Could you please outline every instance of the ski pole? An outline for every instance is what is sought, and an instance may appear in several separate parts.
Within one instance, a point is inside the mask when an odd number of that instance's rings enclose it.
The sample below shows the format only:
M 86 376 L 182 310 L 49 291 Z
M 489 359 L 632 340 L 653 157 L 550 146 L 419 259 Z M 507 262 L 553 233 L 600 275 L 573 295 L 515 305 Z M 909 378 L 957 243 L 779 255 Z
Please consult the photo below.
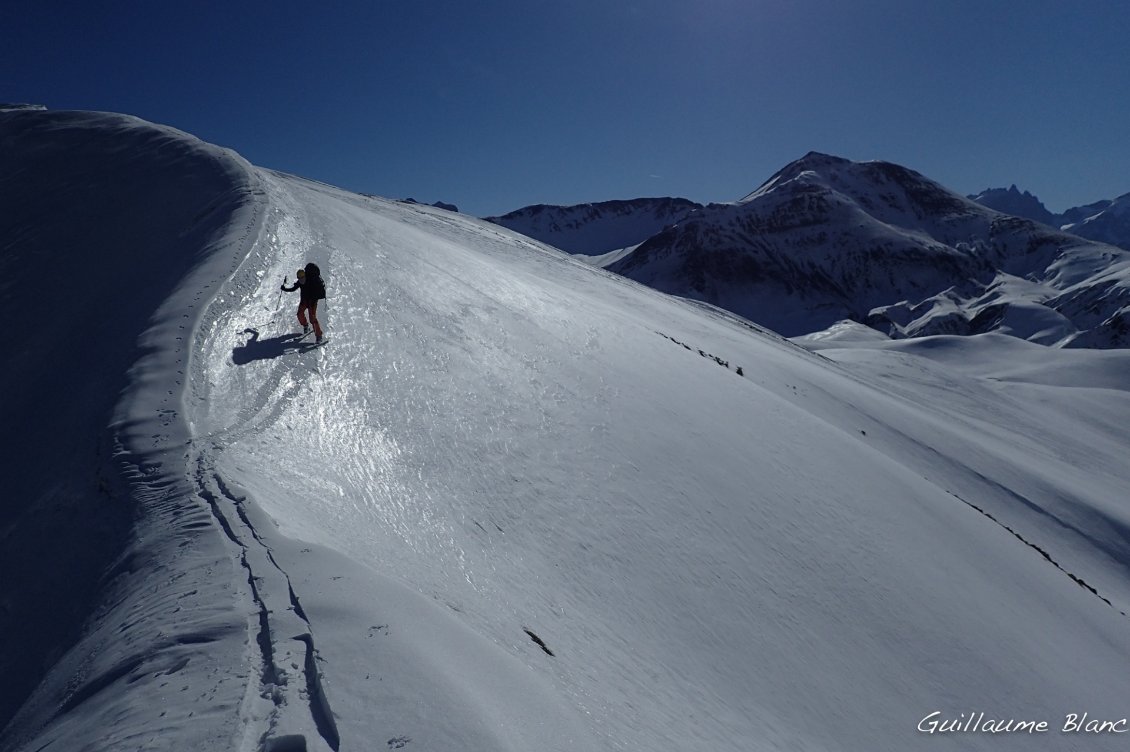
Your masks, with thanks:
M 280 309 L 282 296 L 283 291 L 280 289 L 278 300 L 276 306 L 276 313 Z M 288 280 L 288 275 L 285 275 L 284 278 L 283 286 L 285 286 Z

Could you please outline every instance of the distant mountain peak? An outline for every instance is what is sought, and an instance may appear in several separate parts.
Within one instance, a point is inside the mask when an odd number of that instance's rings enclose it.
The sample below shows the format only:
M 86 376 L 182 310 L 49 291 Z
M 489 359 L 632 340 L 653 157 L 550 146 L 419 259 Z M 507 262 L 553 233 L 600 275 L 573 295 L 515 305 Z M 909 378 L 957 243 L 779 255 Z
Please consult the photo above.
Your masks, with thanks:
M 790 172 L 817 171 L 828 168 L 842 168 L 854 163 L 850 160 L 838 156 L 816 151 L 810 151 L 802 157 L 786 166 L 777 174 Z
M 808 196 L 807 201 L 823 201 L 829 206 L 836 205 L 849 214 L 859 210 L 884 222 L 893 221 L 897 224 L 912 223 L 927 216 L 966 216 L 980 209 L 976 204 L 955 194 L 916 171 L 892 162 L 876 160 L 858 162 L 818 152 L 810 153 L 782 168 L 756 190 L 737 202 L 743 204 L 761 201 L 777 194 L 780 201 L 796 202 L 798 195 Z
M 1114 248 L 1130 226 L 1130 202 L 1102 201 L 1060 223 L 1035 197 L 1014 184 L 966 198 L 910 168 L 885 160 L 856 161 L 812 150 L 782 168 L 750 194 L 735 202 L 701 205 L 680 199 L 640 199 L 559 207 L 535 205 L 492 220 L 661 291 L 711 303 L 790 336 L 819 331 L 844 319 L 867 324 L 893 338 L 1002 331 L 1041 343 L 1120 348 L 1130 343 L 1118 311 L 1130 304 L 1130 257 Z M 1121 264 L 1128 269 L 1125 280 L 1109 271 Z
M 1058 226 L 1062 224 L 1053 213 L 1049 211 L 1037 197 L 1027 191 L 1022 191 L 1013 183 L 1008 189 L 999 188 L 993 189 L 987 189 L 978 194 L 968 196 L 971 200 L 995 210 L 1003 213 L 1025 218 L 1052 226 Z
M 702 208 L 700 204 L 682 198 L 654 197 L 625 200 L 616 200 L 567 206 L 534 205 L 513 211 L 503 216 L 484 218 L 489 221 L 516 231 L 570 253 L 592 256 L 598 256 L 638 245 L 670 225 L 680 222 L 697 210 Z
M 1117 198 L 1101 200 L 1090 204 L 1071 208 L 1060 214 L 1051 213 L 1032 193 L 1018 189 L 1014 183 L 1010 188 L 988 189 L 970 197 L 974 201 L 1002 213 L 1025 218 L 1048 225 L 1087 239 L 1130 249 L 1130 194 L 1125 194 Z
M 1113 263 L 1130 267 L 1130 256 L 1021 217 L 987 207 L 951 191 L 910 168 L 886 161 L 855 162 L 813 151 L 781 169 L 761 187 L 737 203 L 706 206 L 689 221 L 667 228 L 606 268 L 661 290 L 726 308 L 788 336 L 821 330 L 845 319 L 865 323 L 892 337 L 978 333 L 1000 330 L 1045 343 L 1119 348 L 1128 342 L 1116 312 L 1130 303 L 1130 278 L 1112 287 L 1108 278 Z M 997 197 L 1035 201 L 1016 189 L 1002 189 Z
M 755 190 L 736 203 L 742 204 L 760 198 L 787 185 L 802 186 L 805 193 L 836 192 L 852 202 L 863 199 L 865 203 L 871 202 L 875 194 L 884 194 L 888 200 L 895 194 L 902 194 L 904 207 L 923 202 L 931 208 L 938 208 L 939 201 L 947 211 L 962 213 L 966 211 L 964 201 L 920 173 L 896 163 L 880 160 L 856 161 L 819 152 L 811 151 L 803 157 L 785 166 Z M 882 185 L 894 186 L 894 192 L 878 189 Z
M 739 200 L 739 204 L 745 202 L 779 185 L 811 175 L 827 178 L 837 170 L 842 169 L 852 164 L 851 160 L 815 151 L 810 151 L 802 157 L 784 166 L 752 192 Z

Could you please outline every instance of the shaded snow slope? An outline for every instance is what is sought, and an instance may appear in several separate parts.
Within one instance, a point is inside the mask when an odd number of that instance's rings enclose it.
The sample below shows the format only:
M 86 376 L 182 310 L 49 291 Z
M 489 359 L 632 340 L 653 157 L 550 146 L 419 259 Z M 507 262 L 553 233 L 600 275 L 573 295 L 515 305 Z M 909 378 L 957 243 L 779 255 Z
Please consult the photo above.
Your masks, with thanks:
M 1130 192 L 1111 200 L 1092 212 L 1079 212 L 1082 216 L 1063 225 L 1063 230 L 1101 242 L 1108 243 L 1130 249 Z
M 4 498 L 0 532 L 0 675 L 0 728 L 4 727 L 43 677 L 37 696 L 5 733 L 3 747 L 101 692 L 113 676 L 144 665 L 130 643 L 175 641 L 174 635 L 149 638 L 142 613 L 129 615 L 138 591 L 185 575 L 172 571 L 192 556 L 194 535 L 183 526 L 137 519 L 140 486 L 121 476 L 120 444 L 108 427 L 118 394 L 130 384 L 154 392 L 147 411 L 121 430 L 151 433 L 150 444 L 184 442 L 174 429 L 193 319 L 216 286 L 242 257 L 240 247 L 255 237 L 255 179 L 242 159 L 177 131 L 119 115 L 23 110 L 0 111 L 0 292 L 12 317 L 0 378 Z M 193 608 L 201 622 L 221 605 L 188 596 L 178 604 Z M 100 631 L 82 633 L 83 624 L 97 605 L 101 613 Z M 129 725 L 119 721 L 106 728 L 105 746 L 120 744 L 113 731 Z M 169 476 L 154 465 L 142 471 L 158 485 Z M 169 667 L 179 659 L 172 650 L 156 663 Z M 61 739 L 68 738 L 64 720 L 55 725 Z M 190 274 L 194 288 L 177 289 Z M 184 471 L 178 456 L 172 478 Z
M 1123 354 L 1013 349 L 998 338 L 854 341 L 850 328 L 800 347 L 719 309 L 665 296 L 484 222 L 435 209 L 363 197 L 273 172 L 241 171 L 244 201 L 178 255 L 181 265 L 136 269 L 166 296 L 134 323 L 150 333 L 101 377 L 106 408 L 131 376 L 109 426 L 67 402 L 79 439 L 115 450 L 122 475 L 88 449 L 54 479 L 76 484 L 101 467 L 108 498 L 128 505 L 136 521 L 84 637 L 46 676 L 0 739 L 0 749 L 217 749 L 712 750 L 1117 749 L 1120 736 L 1060 733 L 1066 713 L 1120 720 L 1130 688 L 1130 637 L 1125 456 L 1130 412 Z M 295 332 L 294 298 L 278 291 L 280 280 L 310 259 L 321 265 L 330 291 L 321 313 L 330 343 L 318 348 Z M 927 736 L 915 727 L 932 712 L 1048 721 L 1045 734 Z M 9 386 L 35 398 L 55 361 L 35 358 Z M 47 452 L 70 451 L 60 424 L 42 427 Z M 76 310 L 59 297 L 46 312 L 59 325 Z M 57 519 L 52 525 L 74 547 L 82 536 Z M 49 519 L 32 504 L 28 520 Z

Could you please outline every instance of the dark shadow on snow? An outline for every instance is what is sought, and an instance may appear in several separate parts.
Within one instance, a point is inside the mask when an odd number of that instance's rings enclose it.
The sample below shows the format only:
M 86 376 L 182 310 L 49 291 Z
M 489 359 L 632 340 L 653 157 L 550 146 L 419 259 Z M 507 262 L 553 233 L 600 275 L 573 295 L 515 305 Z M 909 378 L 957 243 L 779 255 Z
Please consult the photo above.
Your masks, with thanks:
M 302 339 L 304 335 L 297 333 L 289 333 L 261 340 L 259 331 L 249 327 L 242 332 L 250 335 L 248 342 L 232 349 L 232 360 L 237 365 L 244 365 L 253 361 L 277 358 L 291 352 L 301 352 L 316 348 L 316 342 Z

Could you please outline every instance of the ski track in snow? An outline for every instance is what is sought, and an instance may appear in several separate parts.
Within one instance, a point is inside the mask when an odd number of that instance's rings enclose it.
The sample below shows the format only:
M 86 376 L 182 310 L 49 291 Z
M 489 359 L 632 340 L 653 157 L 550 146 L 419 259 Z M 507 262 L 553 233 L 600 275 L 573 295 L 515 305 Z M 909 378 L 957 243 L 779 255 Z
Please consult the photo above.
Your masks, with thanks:
M 260 680 L 256 696 L 248 695 L 248 703 L 263 705 L 262 700 L 269 699 L 273 705 L 266 713 L 246 707 L 243 715 L 260 720 L 246 728 L 244 749 L 284 750 L 284 743 L 294 743 L 301 734 L 285 733 L 307 727 L 312 720 L 318 734 L 329 748 L 337 752 L 340 742 L 332 711 L 327 702 L 311 627 L 288 575 L 279 565 L 270 549 L 256 530 L 243 506 L 245 498 L 232 492 L 215 472 L 204 452 L 197 457 L 196 481 L 199 495 L 208 503 L 215 518 L 229 540 L 238 547 L 240 564 L 246 570 L 248 585 L 257 610 L 258 628 L 254 642 L 259 648 L 261 663 Z

